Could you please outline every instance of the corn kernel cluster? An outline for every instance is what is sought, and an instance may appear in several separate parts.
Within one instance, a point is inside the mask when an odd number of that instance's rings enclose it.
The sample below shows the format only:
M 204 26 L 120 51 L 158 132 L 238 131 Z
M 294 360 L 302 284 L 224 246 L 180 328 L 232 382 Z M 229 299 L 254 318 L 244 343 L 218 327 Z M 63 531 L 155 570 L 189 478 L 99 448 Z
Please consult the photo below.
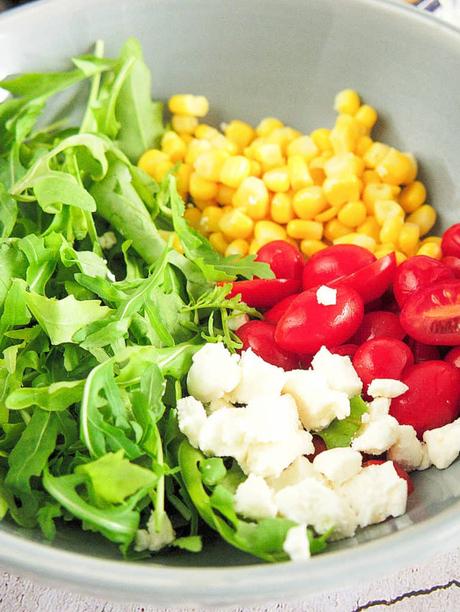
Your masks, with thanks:
M 187 203 L 185 216 L 191 225 L 207 236 L 216 250 L 227 255 L 254 253 L 266 243 L 281 239 L 296 245 L 308 257 L 331 244 L 353 244 L 365 247 L 379 257 L 395 251 L 399 263 L 416 253 L 441 258 L 440 237 L 423 238 L 435 224 L 436 212 L 426 201 L 426 188 L 417 178 L 417 163 L 412 155 L 372 139 L 371 132 L 378 118 L 375 108 L 362 103 L 357 92 L 348 89 L 337 93 L 334 107 L 338 114 L 333 129 L 319 128 L 308 135 L 283 124 L 278 118 L 265 118 L 254 128 L 246 122 L 237 119 L 221 126 L 222 131 L 198 121 L 210 110 L 207 99 L 201 96 L 175 95 L 169 101 L 172 129 L 164 134 L 160 149 L 150 149 L 141 156 L 138 165 L 159 182 L 170 171 L 175 171 L 179 192 Z

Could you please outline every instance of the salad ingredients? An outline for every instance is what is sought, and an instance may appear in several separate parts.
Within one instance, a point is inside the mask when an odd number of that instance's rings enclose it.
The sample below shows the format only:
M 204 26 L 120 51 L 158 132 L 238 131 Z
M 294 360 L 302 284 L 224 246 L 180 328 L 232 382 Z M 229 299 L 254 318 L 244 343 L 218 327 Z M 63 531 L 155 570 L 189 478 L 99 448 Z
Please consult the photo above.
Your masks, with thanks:
M 285 313 L 292 302 L 294 301 L 297 296 L 297 293 L 282 299 L 264 313 L 264 320 L 273 324 L 277 323 Z
M 369 384 L 375 379 L 393 379 L 400 380 L 403 372 L 406 368 L 414 363 L 414 359 L 410 348 L 403 342 L 394 338 L 386 337 L 379 337 L 364 342 L 356 351 L 352 358 L 354 367 L 358 375 L 362 381 L 366 390 Z
M 337 301 L 337 291 L 331 288 L 324 285 L 322 285 L 317 289 L 316 294 L 318 304 L 326 306 L 336 305 Z
M 261 247 L 258 251 L 256 257 L 256 261 L 267 263 L 277 278 L 282 279 L 301 279 L 304 263 L 303 258 L 298 249 L 292 245 L 284 241 L 279 240 L 275 240 Z
M 392 312 L 381 310 L 376 310 L 364 314 L 362 322 L 356 333 L 354 335 L 351 340 L 355 343 L 359 345 L 366 342 L 380 337 L 393 338 L 399 340 L 403 340 L 406 335 L 406 333 L 401 325 L 399 316 Z
M 276 345 L 274 338 L 275 334 L 275 326 L 265 321 L 252 320 L 247 323 L 238 329 L 237 334 L 243 344 L 243 350 L 250 348 L 265 361 L 286 370 L 291 370 L 299 367 L 299 359 L 294 354 L 284 351 Z
M 375 257 L 366 249 L 359 246 L 351 245 L 337 245 L 318 252 L 308 259 L 304 267 L 303 276 L 303 286 L 304 290 L 323 285 L 330 285 L 331 282 L 341 277 L 351 274 L 364 267 L 375 262 Z
M 459 258 L 460 256 L 460 224 L 458 223 L 453 225 L 446 230 L 443 235 L 441 245 L 442 251 L 444 258 L 449 256 Z
M 236 296 L 241 296 L 241 300 L 249 306 L 257 308 L 269 308 L 277 304 L 279 300 L 283 298 L 299 292 L 300 288 L 300 282 L 296 279 L 255 279 L 244 281 L 236 281 L 232 283 L 232 287 L 227 297 L 230 299 Z
M 444 360 L 453 365 L 458 368 L 460 368 L 460 347 L 455 347 L 452 349 L 446 354 Z
M 430 257 L 420 255 L 415 257 L 412 257 L 398 267 L 393 286 L 394 294 L 401 309 L 409 297 L 417 294 L 423 288 L 432 286 L 441 282 L 453 280 L 455 276 L 451 269 L 442 263 Z
M 439 469 L 443 469 L 449 466 L 458 456 L 460 452 L 460 419 L 440 427 L 424 432 L 423 439 L 426 445 L 429 461 Z

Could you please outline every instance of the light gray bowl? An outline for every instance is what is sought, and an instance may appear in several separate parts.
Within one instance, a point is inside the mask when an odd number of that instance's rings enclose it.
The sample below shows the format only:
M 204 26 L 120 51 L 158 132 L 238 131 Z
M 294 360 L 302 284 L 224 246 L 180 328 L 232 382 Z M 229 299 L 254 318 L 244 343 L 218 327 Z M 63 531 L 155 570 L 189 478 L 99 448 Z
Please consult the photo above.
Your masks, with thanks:
M 418 156 L 431 201 L 442 214 L 442 226 L 459 220 L 460 98 L 460 32 L 410 7 L 379 0 L 46 0 L 0 17 L 0 52 L 2 73 L 62 68 L 70 56 L 86 51 L 97 38 L 105 39 L 108 53 L 116 54 L 123 40 L 132 34 L 140 38 L 154 76 L 154 96 L 164 98 L 176 92 L 204 93 L 211 100 L 213 122 L 236 117 L 255 122 L 267 115 L 277 116 L 304 131 L 331 124 L 335 116 L 331 108 L 335 92 L 345 87 L 357 88 L 367 102 L 378 108 L 381 119 L 377 136 Z M 460 531 L 460 462 L 442 472 L 432 470 L 414 475 L 416 489 L 405 516 L 368 529 L 304 564 L 262 565 L 220 543 L 207 545 L 203 554 L 166 553 L 147 562 L 129 564 L 120 560 L 115 549 L 92 534 L 69 528 L 50 546 L 38 534 L 21 530 L 6 521 L 0 525 L 0 563 L 7 568 L 62 585 L 115 598 L 165 604 L 238 604 L 304 596 L 311 591 L 331 590 L 389 572 L 457 542 Z

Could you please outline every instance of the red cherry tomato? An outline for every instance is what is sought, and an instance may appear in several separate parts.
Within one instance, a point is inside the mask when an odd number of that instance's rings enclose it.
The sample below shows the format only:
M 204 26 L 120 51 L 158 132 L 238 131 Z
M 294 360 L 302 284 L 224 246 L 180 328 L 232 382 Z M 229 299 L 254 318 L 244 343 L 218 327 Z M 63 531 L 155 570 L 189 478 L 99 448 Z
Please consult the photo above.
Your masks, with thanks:
M 439 349 L 437 347 L 425 344 L 418 342 L 412 338 L 408 338 L 407 343 L 411 350 L 413 354 L 415 363 L 419 363 L 425 361 L 435 360 L 439 360 L 441 357 Z
M 313 435 L 312 441 L 314 446 L 314 452 L 311 454 L 306 456 L 311 461 L 319 454 L 327 450 L 327 447 L 325 443 L 321 437 L 317 435 Z
M 276 327 L 275 338 L 280 347 L 291 352 L 302 354 L 314 354 L 323 346 L 336 346 L 344 343 L 354 334 L 361 323 L 363 317 L 364 307 L 362 299 L 355 290 L 347 287 L 338 287 L 337 291 L 336 304 L 325 306 L 318 303 L 316 293 L 313 289 L 302 293 L 293 301 L 284 315 L 279 321 Z
M 441 244 L 442 252 L 444 256 L 449 256 L 460 257 L 460 223 L 458 223 L 453 225 L 445 231 L 443 235 Z
M 265 245 L 257 252 L 256 261 L 268 263 L 276 278 L 281 279 L 301 279 L 304 265 L 304 259 L 298 249 L 292 245 L 282 240 L 276 240 Z
M 425 287 L 433 285 L 441 281 L 447 281 L 455 278 L 452 270 L 439 261 L 427 256 L 419 255 L 408 259 L 399 266 L 396 273 L 393 286 L 395 296 L 401 308 L 409 297 Z
M 450 256 L 446 256 L 441 259 L 441 263 L 448 267 L 453 273 L 454 274 L 456 278 L 460 278 L 460 257 Z
M 425 431 L 443 426 L 455 420 L 460 415 L 460 371 L 450 364 L 443 361 L 424 361 L 408 368 L 401 379 L 410 388 L 404 394 L 392 400 L 389 413 L 396 418 L 400 424 L 413 425 L 420 439 Z
M 276 324 L 279 320 L 284 314 L 289 306 L 292 302 L 297 296 L 297 294 L 293 294 L 283 299 L 268 310 L 264 314 L 264 320 L 265 320 L 271 323 Z
M 393 281 L 397 268 L 395 254 L 391 253 L 346 276 L 341 277 L 333 281 L 328 283 L 328 286 L 333 287 L 344 285 L 354 288 L 361 296 L 365 304 L 366 304 L 382 296 L 391 285 Z
M 348 275 L 372 263 L 376 260 L 375 256 L 366 249 L 353 245 L 335 245 L 322 250 L 316 253 L 306 262 L 303 272 L 303 286 L 304 290 L 325 284 L 328 285 L 331 281 L 340 277 Z
M 383 298 L 381 297 L 365 304 L 365 312 L 369 312 L 377 310 L 385 310 Z
M 243 350 L 250 348 L 265 361 L 272 364 L 287 370 L 298 368 L 299 364 L 299 358 L 279 348 L 276 344 L 274 338 L 275 326 L 264 321 L 252 320 L 240 327 L 236 332 L 243 344 Z
M 241 299 L 249 306 L 257 308 L 269 308 L 287 296 L 297 293 L 300 289 L 300 281 L 295 279 L 255 279 L 251 280 L 237 281 L 232 283 L 232 288 L 228 295 L 229 298 L 236 296 L 237 294 L 241 294 Z
M 449 363 L 457 368 L 460 368 L 460 347 L 456 347 L 452 349 L 444 356 L 445 361 Z
M 352 360 L 355 369 L 363 383 L 365 390 L 374 378 L 390 378 L 399 380 L 403 372 L 406 368 L 414 363 L 414 359 L 410 348 L 400 340 L 389 337 L 379 337 L 368 341 L 361 345 L 356 352 Z
M 406 333 L 401 326 L 398 315 L 391 312 L 383 311 L 374 311 L 365 314 L 361 325 L 353 337 L 351 341 L 359 345 L 371 339 L 383 336 L 394 338 L 401 340 L 405 337 Z
M 392 462 L 396 472 L 400 478 L 406 481 L 408 489 L 408 496 L 414 492 L 415 488 L 412 480 L 407 472 L 397 463 L 393 461 Z M 379 465 L 387 462 L 384 460 L 377 460 L 368 460 L 363 463 L 363 468 L 372 465 Z
M 331 353 L 352 358 L 358 349 L 358 345 L 349 343 L 347 344 L 343 344 L 339 346 L 333 347 L 329 349 Z
M 413 295 L 407 300 L 401 312 L 400 319 L 401 324 L 405 331 L 414 339 L 425 344 L 455 346 L 460 344 L 460 280 L 441 283 L 428 287 Z

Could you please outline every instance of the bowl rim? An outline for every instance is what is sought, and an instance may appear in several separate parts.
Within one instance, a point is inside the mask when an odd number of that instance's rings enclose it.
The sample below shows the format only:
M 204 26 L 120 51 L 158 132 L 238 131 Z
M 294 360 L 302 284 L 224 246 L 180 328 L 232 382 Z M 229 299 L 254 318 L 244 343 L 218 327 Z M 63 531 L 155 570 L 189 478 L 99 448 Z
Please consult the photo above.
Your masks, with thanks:
M 140 564 L 120 560 L 92 557 L 81 553 L 71 552 L 0 530 L 0 567 L 73 589 L 128 601 L 149 601 L 153 596 L 156 604 L 200 603 L 208 605 L 235 604 L 235 593 L 240 602 L 275 600 L 280 597 L 300 597 L 323 590 L 341 588 L 375 577 L 379 572 L 381 566 L 386 560 L 394 572 L 414 561 L 420 562 L 435 553 L 453 546 L 460 534 L 460 500 L 435 516 L 376 539 L 360 543 L 356 547 L 332 551 L 308 561 L 273 565 L 264 564 L 216 567 L 201 567 L 167 566 L 156 563 Z M 418 21 L 426 27 L 454 35 L 460 45 L 460 27 L 442 20 L 431 14 L 396 0 L 348 0 L 355 3 L 410 20 Z M 19 6 L 0 15 L 0 30 L 25 15 L 32 15 L 59 7 L 63 12 L 68 5 L 74 8 L 75 0 L 41 0 L 32 4 Z M 93 0 L 79 0 L 79 10 L 93 4 Z M 353 576 L 343 570 L 348 562 L 353 568 Z M 302 0 L 282 0 L 287 3 L 303 4 Z M 160 4 L 166 0 L 153 0 Z M 254 584 L 259 587 L 255 594 Z

